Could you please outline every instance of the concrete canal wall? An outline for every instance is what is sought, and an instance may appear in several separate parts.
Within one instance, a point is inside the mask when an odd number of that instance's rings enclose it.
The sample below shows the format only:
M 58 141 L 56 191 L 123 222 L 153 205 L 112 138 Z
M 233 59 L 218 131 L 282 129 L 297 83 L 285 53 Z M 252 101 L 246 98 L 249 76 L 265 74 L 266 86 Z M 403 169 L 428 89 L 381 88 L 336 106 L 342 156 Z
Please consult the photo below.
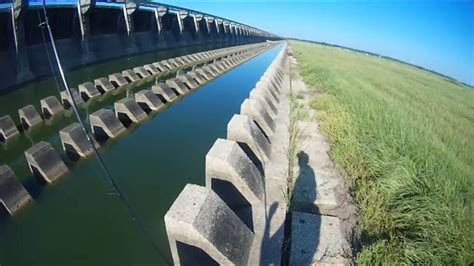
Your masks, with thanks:
M 267 183 L 272 176 L 267 175 L 265 165 L 270 161 L 275 120 L 278 116 L 280 100 L 286 97 L 288 88 L 287 49 L 286 45 L 280 52 L 242 105 L 240 114 L 235 114 L 227 126 L 227 139 L 217 139 L 206 157 L 205 187 L 187 184 L 165 216 L 165 223 L 173 260 L 176 265 L 191 263 L 191 264 L 234 265 L 279 265 L 282 256 L 281 250 L 284 237 L 283 228 L 285 213 L 282 199 L 283 191 L 273 190 L 274 197 L 281 197 L 280 200 L 272 202 L 268 200 Z
M 132 123 L 138 124 L 158 113 L 166 104 L 170 104 L 180 97 L 184 97 L 189 93 L 221 74 L 271 48 L 275 45 L 267 43 L 259 43 L 212 50 L 183 56 L 158 62 L 149 62 L 149 65 L 166 66 L 159 70 L 143 70 L 141 66 L 135 67 L 124 75 L 120 73 L 109 75 L 109 79 L 102 77 L 100 83 L 85 82 L 79 86 L 80 93 L 73 89 L 73 96 L 67 92 L 61 94 L 61 102 L 54 96 L 49 96 L 41 100 L 41 109 L 39 113 L 31 104 L 19 109 L 20 125 L 16 125 L 10 116 L 0 117 L 0 133 L 4 142 L 14 141 L 17 136 L 33 130 L 40 124 L 50 125 L 59 117 L 70 111 L 73 102 L 81 109 L 92 102 L 100 103 L 102 97 L 125 90 L 128 86 L 157 79 L 161 75 L 168 75 L 172 73 L 177 73 L 175 77 L 168 78 L 165 83 L 158 83 L 149 90 L 142 90 L 117 101 L 114 105 L 114 110 L 102 108 L 90 114 L 88 119 L 93 145 L 79 123 L 73 123 L 59 131 L 59 135 L 65 156 L 60 156 L 60 152 L 55 150 L 50 143 L 42 141 L 34 144 L 24 152 L 31 173 L 45 184 L 52 184 L 68 173 L 69 169 L 63 158 L 73 161 L 92 155 L 94 146 L 100 149 L 100 144 L 108 140 L 120 137 Z M 14 213 L 29 201 L 29 195 L 7 165 L 0 165 L 2 170 L 0 176 L 0 201 L 10 214 Z M 216 70 L 215 75 L 208 72 L 207 68 Z M 105 90 L 98 88 L 102 86 L 111 87 Z M 202 76 L 198 73 L 208 73 Z
M 68 70 L 81 66 L 123 56 L 174 48 L 218 43 L 226 46 L 274 40 L 279 37 L 263 31 L 237 22 L 192 10 L 156 3 L 110 3 L 91 1 L 47 1 L 47 13 L 63 67 Z M 55 64 L 49 65 L 53 54 L 44 22 L 44 16 L 41 3 L 16 0 L 9 4 L 0 4 L 0 65 L 0 94 L 11 87 L 53 73 L 51 67 L 57 68 Z

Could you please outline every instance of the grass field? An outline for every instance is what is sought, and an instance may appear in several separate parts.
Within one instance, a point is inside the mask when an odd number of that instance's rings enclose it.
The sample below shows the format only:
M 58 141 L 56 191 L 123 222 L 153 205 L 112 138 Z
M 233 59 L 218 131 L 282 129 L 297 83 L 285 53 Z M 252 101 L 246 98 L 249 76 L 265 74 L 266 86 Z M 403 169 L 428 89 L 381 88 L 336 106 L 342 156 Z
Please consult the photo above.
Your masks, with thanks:
M 356 256 L 357 262 L 362 264 L 383 263 L 397 264 L 418 263 L 466 265 L 474 261 L 473 209 L 474 165 L 474 89 L 417 68 L 389 60 L 341 49 L 309 43 L 292 41 L 291 46 L 299 63 L 299 70 L 306 83 L 321 93 L 313 99 L 312 106 L 318 110 L 317 115 L 322 128 L 332 145 L 331 158 L 347 171 L 354 194 L 354 198 L 361 210 L 361 216 L 357 228 L 362 246 Z

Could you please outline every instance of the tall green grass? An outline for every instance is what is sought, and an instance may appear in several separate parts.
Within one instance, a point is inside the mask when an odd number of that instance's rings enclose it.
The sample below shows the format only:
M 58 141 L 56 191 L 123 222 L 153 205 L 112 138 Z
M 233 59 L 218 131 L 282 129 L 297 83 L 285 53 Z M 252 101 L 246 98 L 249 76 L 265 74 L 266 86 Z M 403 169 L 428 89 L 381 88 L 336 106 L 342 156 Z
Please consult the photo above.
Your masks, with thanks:
M 291 41 L 304 81 L 323 94 L 313 99 L 312 106 L 319 110 L 317 117 L 332 146 L 331 157 L 348 172 L 355 200 L 362 210 L 357 229 L 362 246 L 355 259 L 362 264 L 384 263 L 397 264 L 425 263 L 436 264 L 468 264 L 474 262 L 473 208 L 474 150 L 474 90 L 420 69 L 389 60 L 350 51 L 308 43 Z

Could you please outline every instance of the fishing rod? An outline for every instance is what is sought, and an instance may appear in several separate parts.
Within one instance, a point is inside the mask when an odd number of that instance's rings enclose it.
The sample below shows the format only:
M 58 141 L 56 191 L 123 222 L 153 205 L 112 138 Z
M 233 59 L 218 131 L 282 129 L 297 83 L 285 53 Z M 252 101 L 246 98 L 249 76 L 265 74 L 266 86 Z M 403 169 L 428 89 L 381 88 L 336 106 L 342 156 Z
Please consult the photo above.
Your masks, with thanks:
M 148 231 L 141 220 L 136 214 L 126 197 L 121 191 L 114 179 L 108 170 L 103 160 L 98 151 L 92 138 L 92 134 L 88 131 L 81 117 L 76 103 L 73 97 L 73 95 L 67 83 L 55 43 L 53 34 L 49 23 L 46 5 L 46 0 L 42 0 L 42 8 L 44 17 L 44 21 L 39 25 L 46 27 L 53 51 L 63 85 L 68 95 L 76 117 L 80 124 L 84 132 L 89 143 L 90 143 L 102 169 L 113 190 L 126 210 L 129 217 L 151 244 L 153 248 L 166 262 L 169 266 L 171 264 L 162 253 L 161 253 L 157 243 Z

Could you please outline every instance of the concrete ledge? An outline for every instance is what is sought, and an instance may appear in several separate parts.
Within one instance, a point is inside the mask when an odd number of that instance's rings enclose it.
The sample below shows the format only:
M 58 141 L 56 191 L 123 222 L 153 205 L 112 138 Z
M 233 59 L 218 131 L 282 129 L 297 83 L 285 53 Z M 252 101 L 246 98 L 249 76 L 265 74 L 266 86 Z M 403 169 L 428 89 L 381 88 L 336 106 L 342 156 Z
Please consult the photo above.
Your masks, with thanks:
M 64 108 L 60 103 L 58 99 L 54 96 L 50 96 L 40 100 L 40 104 L 42 112 L 44 117 L 47 118 L 61 114 L 64 112 Z
M 142 90 L 136 93 L 135 94 L 135 100 L 140 106 L 141 107 L 146 111 L 157 111 L 164 107 L 163 103 L 158 96 L 157 96 L 150 90 Z
M 214 264 L 227 265 L 246 265 L 248 261 L 250 250 L 254 235 L 247 227 L 221 199 L 211 190 L 195 185 L 187 184 L 164 217 L 169 242 L 173 259 L 175 265 L 186 265 L 190 264 L 201 265 L 210 265 Z
M 155 75 L 159 74 L 161 71 L 152 64 L 147 64 L 143 66 L 145 70 L 147 70 L 150 74 Z
M 171 58 L 167 60 L 171 66 L 175 67 L 173 68 L 177 68 L 183 65 L 174 58 Z
M 189 92 L 189 90 L 187 86 L 179 79 L 175 78 L 171 78 L 171 79 L 166 80 L 166 84 L 171 88 L 178 92 L 180 94 L 178 95 L 183 95 Z
M 122 76 L 129 82 L 136 82 L 140 80 L 141 79 L 133 70 L 129 69 L 122 71 Z
M 14 214 L 20 209 L 32 200 L 30 195 L 17 178 L 12 170 L 6 165 L 0 165 L 0 204 L 2 204 L 10 215 Z
M 247 116 L 253 120 L 263 131 L 266 136 L 267 136 L 270 140 L 274 133 L 275 125 L 274 121 L 269 114 L 267 110 L 264 109 L 260 103 L 253 99 L 245 99 L 241 106 L 240 113 Z
M 7 141 L 12 138 L 20 134 L 19 133 L 19 132 L 11 117 L 9 115 L 5 115 L 7 116 L 0 117 L 0 141 Z
M 194 79 L 189 76 L 190 75 L 184 74 L 180 74 L 182 75 L 178 75 L 177 78 L 182 81 L 182 82 L 188 86 L 188 88 L 193 89 L 197 88 L 199 86 Z
M 147 118 L 147 115 L 141 107 L 131 98 L 124 98 L 114 103 L 115 115 L 116 113 L 117 118 L 122 121 L 122 123 L 126 124 L 127 123 L 127 119 L 131 121 L 132 122 L 137 123 L 141 122 Z
M 92 82 L 87 82 L 82 84 L 81 84 L 78 86 L 80 95 L 86 102 L 90 99 L 95 98 L 101 96 L 101 94 L 99 91 Z
M 105 109 L 100 109 L 89 116 L 92 131 L 96 137 L 100 139 L 105 136 L 111 138 L 115 138 L 126 130 L 126 129 L 123 125 L 114 114 L 111 110 Z
M 94 82 L 95 87 L 102 93 L 103 93 L 114 90 L 115 88 L 113 84 L 106 78 L 104 77 L 100 77 L 102 78 L 95 79 Z
M 323 216 L 298 212 L 292 212 L 291 239 L 290 265 L 313 265 L 317 264 L 338 265 L 347 265 L 347 261 L 342 258 L 342 244 L 340 240 L 343 238 L 340 231 L 340 222 L 338 217 Z
M 253 232 L 257 219 L 256 215 L 264 208 L 265 187 L 264 189 L 264 178 L 262 172 L 240 146 L 237 142 L 218 138 L 206 156 L 206 187 L 213 190 Z
M 89 141 L 84 131 L 79 123 L 74 123 L 62 129 L 59 133 L 63 149 L 67 155 L 77 155 L 81 157 L 86 157 L 90 155 L 94 152 L 93 147 Z
M 159 83 L 152 86 L 152 92 L 160 97 L 161 99 L 166 101 L 167 102 L 172 102 L 177 99 L 177 94 L 178 92 L 175 93 L 167 84 L 163 83 Z
M 219 68 L 214 64 L 211 64 L 207 66 L 211 71 L 213 74 L 214 72 L 216 76 L 223 72 L 224 71 Z
M 273 78 L 268 75 L 263 75 L 260 80 L 264 82 L 268 82 L 267 83 L 272 86 L 271 87 L 274 91 L 276 93 L 279 95 L 282 89 L 282 82 L 278 82 L 275 76 L 273 76 Z
M 151 76 L 151 74 L 142 66 L 137 67 L 133 68 L 133 71 L 141 78 L 145 78 Z
M 71 100 L 67 91 L 68 90 L 64 90 L 60 92 L 61 101 L 64 107 L 64 108 L 69 109 L 72 105 L 72 103 L 73 101 L 77 104 L 75 105 L 80 105 L 84 103 L 84 101 L 78 92 L 75 88 L 70 88 L 71 94 L 72 94 L 72 98 L 73 100 Z
M 59 178 L 67 173 L 68 169 L 64 162 L 61 159 L 52 146 L 48 142 L 41 141 L 25 151 L 25 156 L 27 160 L 30 170 L 36 177 L 44 179 L 48 183 L 53 183 Z
M 108 77 L 110 81 L 114 86 L 116 88 L 122 87 L 123 86 L 129 83 L 123 76 L 121 73 L 113 73 L 115 74 L 110 74 Z
M 227 139 L 247 144 L 255 155 L 259 158 L 260 161 L 264 163 L 268 161 L 271 151 L 271 147 L 269 142 L 263 133 L 253 121 L 248 117 L 244 115 L 235 114 L 227 125 Z
M 31 127 L 37 126 L 38 125 L 42 123 L 43 121 L 41 117 L 33 105 L 28 105 L 18 110 L 19 116 L 22 127 L 27 130 Z

